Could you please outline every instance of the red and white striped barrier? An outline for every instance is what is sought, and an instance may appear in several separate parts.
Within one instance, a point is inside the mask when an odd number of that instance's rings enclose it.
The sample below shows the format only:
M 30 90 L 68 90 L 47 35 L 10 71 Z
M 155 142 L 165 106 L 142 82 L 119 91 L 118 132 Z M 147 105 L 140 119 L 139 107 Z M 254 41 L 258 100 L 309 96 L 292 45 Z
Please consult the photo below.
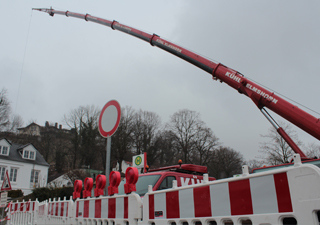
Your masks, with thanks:
M 34 220 L 37 208 L 38 208 L 38 201 L 30 201 L 30 200 L 27 202 L 21 202 L 11 203 L 9 208 L 8 215 L 7 217 L 9 221 L 7 223 L 12 225 L 21 224 L 34 224 Z
M 180 218 L 194 218 L 203 217 L 226 216 L 242 215 L 263 214 L 273 213 L 292 212 L 292 205 L 288 181 L 286 172 L 282 173 L 247 179 L 236 180 L 229 182 L 216 182 L 210 185 L 199 185 L 193 188 L 184 188 L 160 193 L 148 194 L 149 208 L 149 219 L 154 219 L 158 217 L 165 219 Z
M 61 201 L 63 202 L 58 201 L 56 202 L 49 202 L 48 205 L 48 215 L 55 216 L 64 217 L 68 217 L 68 211 L 70 203 L 66 201 Z
M 35 210 L 35 206 L 36 202 L 28 200 L 30 201 L 26 202 L 23 202 L 25 201 L 21 202 L 11 203 L 10 211 L 13 212 L 30 212 Z
M 65 197 L 64 200 L 60 200 L 60 197 L 56 202 L 55 198 L 52 202 L 50 198 L 48 202 L 40 203 L 39 206 L 39 214 L 38 221 L 37 219 L 38 224 L 74 224 L 75 222 L 74 218 L 73 213 L 74 202 L 72 201 L 72 197 L 69 198 L 71 199 L 67 201 Z
M 294 218 L 300 224 L 318 224 L 313 222 L 318 218 L 317 212 L 320 211 L 320 170 L 312 165 L 304 165 L 297 168 L 293 167 L 274 171 L 251 175 L 246 174 L 238 178 L 232 178 L 210 182 L 207 181 L 203 184 L 195 185 L 184 187 L 175 187 L 170 190 L 152 192 L 151 187 L 144 198 L 143 213 L 143 220 L 145 224 L 155 223 L 157 225 L 168 224 L 168 221 L 179 223 L 187 222 L 191 225 L 195 221 L 200 221 L 203 223 L 210 221 L 214 221 L 218 224 L 224 224 L 225 221 L 232 221 L 236 224 L 249 220 L 254 224 L 284 224 L 280 221 L 286 218 Z M 309 201 L 302 201 L 302 199 L 309 199 Z M 310 208 L 307 214 L 306 208 Z
M 141 210 L 142 206 L 142 202 L 140 197 L 137 193 L 132 193 L 128 195 L 116 195 L 108 197 L 91 198 L 83 199 L 77 199 L 75 203 L 76 205 L 76 220 L 79 222 L 83 221 L 87 221 L 91 219 L 95 219 L 101 221 L 113 221 L 119 223 L 118 221 L 126 221 L 130 223 L 134 223 L 138 219 L 142 218 Z

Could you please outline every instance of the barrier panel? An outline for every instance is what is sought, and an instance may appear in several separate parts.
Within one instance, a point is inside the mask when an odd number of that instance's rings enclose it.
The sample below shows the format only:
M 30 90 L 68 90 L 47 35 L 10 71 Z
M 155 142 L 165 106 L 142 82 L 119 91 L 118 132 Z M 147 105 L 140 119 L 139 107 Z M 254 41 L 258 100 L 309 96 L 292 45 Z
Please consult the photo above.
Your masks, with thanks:
M 74 203 L 71 196 L 70 196 L 70 200 L 66 200 L 66 198 L 63 199 L 65 200 L 60 200 L 60 197 L 56 202 L 55 198 L 52 202 L 50 198 L 49 201 L 44 209 L 46 213 L 46 215 L 45 220 L 46 218 L 45 224 L 74 224 L 75 219 L 74 219 L 73 215 L 74 207 Z M 40 212 L 40 207 L 39 209 L 39 214 Z
M 320 169 L 312 165 L 302 165 L 296 168 L 294 167 L 256 174 L 246 174 L 241 177 L 235 178 L 231 178 L 210 182 L 206 181 L 202 184 L 198 184 L 184 187 L 177 187 L 175 182 L 172 189 L 168 189 L 163 191 L 152 191 L 151 186 L 143 201 L 143 224 L 167 225 L 172 223 L 179 224 L 187 223 L 192 224 L 199 222 L 206 224 L 210 223 L 217 224 L 286 224 L 286 220 L 295 222 L 288 224 L 318 224 L 320 208 Z
M 37 224 L 46 224 L 47 217 L 47 213 L 48 205 L 47 201 L 43 201 L 38 204 L 38 218 L 35 220 L 39 223 Z
M 8 219 L 7 224 L 14 225 L 22 225 L 35 224 L 35 223 L 34 219 L 37 218 L 37 211 L 39 202 L 37 201 L 30 201 L 26 202 L 25 201 L 21 202 L 11 203 L 8 210 Z
M 93 224 L 105 224 L 114 222 L 116 224 L 127 224 L 125 223 L 134 224 L 138 224 L 137 221 L 142 219 L 142 201 L 139 195 L 135 193 L 132 193 L 128 195 L 117 195 L 105 197 L 93 198 L 81 199 L 77 199 L 75 203 L 76 207 L 75 215 L 77 224 L 89 224 L 92 222 L 96 222 Z

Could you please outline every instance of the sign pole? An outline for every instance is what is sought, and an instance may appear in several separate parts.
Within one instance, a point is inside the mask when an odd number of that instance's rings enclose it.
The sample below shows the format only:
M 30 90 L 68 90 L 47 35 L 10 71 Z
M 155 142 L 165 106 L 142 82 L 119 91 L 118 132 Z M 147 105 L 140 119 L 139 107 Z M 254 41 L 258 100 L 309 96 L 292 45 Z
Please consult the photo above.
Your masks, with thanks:
M 4 214 L 5 208 L 2 208 L 2 220 L 4 218 Z
M 108 190 L 109 182 L 110 166 L 111 150 L 111 136 L 110 136 L 108 137 L 107 138 L 106 155 L 106 180 L 105 195 L 108 196 Z

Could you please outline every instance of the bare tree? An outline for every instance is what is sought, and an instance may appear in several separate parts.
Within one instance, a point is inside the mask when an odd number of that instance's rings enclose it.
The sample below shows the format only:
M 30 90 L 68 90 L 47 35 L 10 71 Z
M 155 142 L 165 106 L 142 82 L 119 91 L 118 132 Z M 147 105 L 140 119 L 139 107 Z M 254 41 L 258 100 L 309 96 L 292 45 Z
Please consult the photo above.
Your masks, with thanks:
M 7 97 L 7 91 L 4 87 L 0 92 L 0 131 L 2 131 L 7 130 L 7 126 L 9 126 L 10 122 L 10 116 L 11 110 L 10 103 Z
M 209 171 L 210 176 L 214 176 L 217 179 L 225 178 L 233 176 L 233 175 L 241 173 L 244 161 L 243 157 L 241 153 L 233 149 L 228 147 L 223 147 L 221 146 L 213 152 L 211 158 L 210 163 L 207 164 Z
M 253 159 L 249 160 L 243 163 L 248 166 L 249 170 L 250 173 L 253 169 L 262 167 L 264 163 L 265 162 L 256 159 Z
M 167 125 L 168 129 L 174 134 L 175 134 L 177 151 L 182 153 L 184 163 L 190 162 L 190 154 L 194 149 L 196 141 L 197 133 L 200 127 L 204 127 L 204 122 L 200 118 L 199 113 L 186 109 L 177 112 L 172 115 L 170 121 Z
M 195 135 L 194 149 L 193 154 L 193 163 L 196 163 L 200 165 L 206 165 L 210 160 L 210 156 L 213 151 L 214 151 L 215 147 L 219 145 L 218 138 L 215 136 L 210 128 L 199 126 Z
M 22 127 L 24 123 L 22 117 L 18 115 L 13 115 L 10 120 L 9 127 L 8 125 L 7 131 L 15 133 L 17 133 L 18 129 L 18 128 Z
M 122 161 L 125 160 L 130 160 L 132 156 L 133 140 L 132 135 L 133 137 L 134 123 L 135 113 L 133 109 L 130 107 L 126 107 L 121 109 L 121 117 L 119 125 L 117 130 L 112 137 L 111 146 L 111 150 L 112 148 L 111 154 L 112 158 L 116 160 L 119 164 L 119 171 L 123 170 L 122 169 Z
M 311 143 L 310 145 L 309 143 L 306 149 L 306 153 L 307 157 L 312 158 L 320 158 L 320 146 L 315 144 L 316 143 Z
M 157 153 L 158 149 L 154 146 L 156 138 L 157 133 L 159 130 L 161 125 L 161 121 L 160 116 L 153 112 L 144 111 L 140 110 L 135 113 L 133 124 L 133 132 L 132 136 L 134 145 L 133 146 L 133 153 L 138 154 L 145 152 L 147 153 L 147 160 L 149 167 L 155 163 L 157 157 Z
M 0 132 L 18 133 L 17 132 L 18 128 L 23 126 L 23 120 L 21 116 L 17 115 L 12 115 L 11 112 L 11 106 L 9 101 L 7 97 L 7 91 L 4 87 L 0 92 Z
M 161 125 L 161 120 L 159 116 L 155 113 L 153 112 L 144 111 L 140 110 L 135 113 L 134 117 L 133 130 L 133 139 L 134 143 L 135 151 L 136 154 L 140 154 L 144 152 L 148 152 L 148 151 L 152 145 L 154 139 L 157 131 L 158 131 Z
M 258 151 L 264 154 L 260 157 L 265 161 L 265 163 L 272 165 L 276 165 L 280 164 L 287 163 L 289 162 L 290 158 L 292 158 L 294 154 L 294 152 L 291 148 L 286 142 L 278 133 L 275 128 L 271 127 L 268 134 L 266 135 L 261 135 L 261 136 L 266 138 L 270 140 L 269 141 L 261 143 L 260 150 Z M 287 124 L 283 122 L 279 122 L 280 125 L 298 146 L 302 146 L 302 142 L 298 139 L 298 135 L 297 134 L 292 128 L 290 124 Z
M 153 156 L 155 160 L 153 163 L 153 167 L 169 166 L 170 165 L 177 164 L 179 159 L 179 155 L 177 151 L 176 150 L 176 136 L 172 131 L 168 130 L 162 130 L 157 133 L 154 143 L 154 147 L 153 145 L 154 151 Z M 148 161 L 148 165 L 150 165 L 149 163 Z
M 81 106 L 78 108 L 70 111 L 70 113 L 64 116 L 64 121 L 71 129 L 72 136 L 71 140 L 72 144 L 72 148 L 70 150 L 72 153 L 73 160 L 72 165 L 73 163 L 73 170 L 79 166 L 78 163 L 84 163 L 88 164 L 92 167 L 93 160 L 95 151 L 92 151 L 92 147 L 93 149 L 95 144 L 94 140 L 97 135 L 97 128 L 98 118 L 100 111 L 99 109 L 92 105 L 93 106 Z M 87 158 L 89 153 L 90 157 Z
M 73 185 L 76 180 L 80 180 L 84 181 L 86 177 L 90 176 L 89 175 L 88 172 L 84 169 L 77 169 L 75 170 L 69 171 L 68 173 L 64 174 L 64 178 L 67 179 L 69 178 L 71 181 Z

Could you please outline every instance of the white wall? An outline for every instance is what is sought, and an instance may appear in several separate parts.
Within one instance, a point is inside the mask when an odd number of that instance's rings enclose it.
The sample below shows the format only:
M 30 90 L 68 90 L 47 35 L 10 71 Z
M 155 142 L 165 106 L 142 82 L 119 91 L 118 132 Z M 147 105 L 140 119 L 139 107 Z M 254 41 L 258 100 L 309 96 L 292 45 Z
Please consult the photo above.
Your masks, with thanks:
M 17 175 L 17 182 L 10 182 L 13 190 L 17 189 L 21 189 L 23 191 L 24 195 L 30 194 L 32 192 L 33 186 L 30 182 L 31 175 L 31 171 L 32 169 L 40 171 L 39 176 L 39 183 L 40 187 L 44 187 L 47 185 L 48 171 L 48 166 L 37 165 L 29 163 L 19 162 L 8 160 L 6 160 L 0 159 L 0 166 L 5 166 L 8 171 L 10 177 L 10 171 L 11 167 L 16 168 L 18 168 Z M 0 179 L 0 185 L 2 185 L 2 181 Z M 32 162 L 32 160 L 29 161 Z
M 125 173 L 127 168 L 131 166 L 132 165 L 127 164 L 126 161 L 123 160 L 121 165 L 122 167 L 122 171 L 119 172 L 121 172 Z M 111 169 L 114 171 L 119 171 L 119 162 L 118 164 L 118 161 L 115 167 L 116 168 Z

